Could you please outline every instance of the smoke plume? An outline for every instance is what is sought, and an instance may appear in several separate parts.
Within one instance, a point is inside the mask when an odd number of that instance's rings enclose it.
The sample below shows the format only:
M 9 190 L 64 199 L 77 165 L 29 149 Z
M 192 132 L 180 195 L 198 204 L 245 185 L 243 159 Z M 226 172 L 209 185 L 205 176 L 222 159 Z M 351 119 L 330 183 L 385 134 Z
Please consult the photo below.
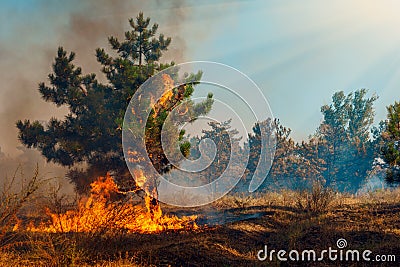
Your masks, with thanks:
M 14 14 L 7 22 L 0 26 L 0 36 L 1 40 L 0 51 L 0 109 L 0 178 L 13 173 L 18 164 L 24 165 L 25 173 L 31 172 L 37 162 L 43 172 L 61 176 L 65 174 L 65 169 L 53 164 L 46 163 L 38 151 L 22 148 L 17 138 L 16 121 L 20 119 L 47 121 L 52 117 L 62 118 L 67 112 L 66 108 L 58 108 L 53 105 L 42 100 L 38 91 L 38 83 L 43 81 L 47 82 L 47 75 L 51 72 L 51 68 L 58 46 L 62 46 L 68 51 L 74 51 L 76 55 L 75 64 L 83 68 L 83 73 L 96 73 L 99 79 L 104 81 L 100 72 L 100 67 L 95 57 L 95 50 L 98 46 L 110 51 L 107 39 L 111 35 L 119 38 L 123 38 L 123 33 L 130 28 L 128 22 L 129 18 L 135 18 L 139 12 L 143 11 L 145 16 L 151 17 L 151 23 L 159 23 L 159 32 L 173 38 L 170 49 L 165 55 L 164 60 L 169 61 L 182 62 L 185 57 L 185 40 L 180 34 L 181 26 L 185 21 L 188 11 L 183 1 L 122 1 L 91 0 L 93 1 L 37 1 L 33 4 L 19 5 L 10 6 L 0 12 L 0 16 Z

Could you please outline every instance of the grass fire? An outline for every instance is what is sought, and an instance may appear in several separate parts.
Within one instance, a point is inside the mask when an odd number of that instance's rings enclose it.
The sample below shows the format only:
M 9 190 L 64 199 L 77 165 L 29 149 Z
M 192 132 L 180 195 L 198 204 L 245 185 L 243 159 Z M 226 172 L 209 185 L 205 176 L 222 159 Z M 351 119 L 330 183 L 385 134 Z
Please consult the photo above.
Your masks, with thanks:
M 2 6 L 0 61 L 1 88 L 0 93 L 0 214 L 0 266 L 139 266 L 361 266 L 379 262 L 383 266 L 399 266 L 400 254 L 400 102 L 392 100 L 399 93 L 394 88 L 399 60 L 393 60 L 394 50 L 399 40 L 390 39 L 390 46 L 381 46 L 386 36 L 400 36 L 396 9 L 379 2 L 379 8 L 365 1 L 353 10 L 339 1 L 325 1 L 320 9 L 292 1 L 223 1 L 219 4 L 178 1 L 7 1 Z M 122 23 L 120 16 L 138 9 L 142 6 L 164 24 L 161 28 L 142 12 L 125 22 L 128 30 L 101 40 L 97 35 L 114 31 Z M 229 62 L 237 66 L 208 61 L 183 61 L 188 55 Z M 315 18 L 324 18 L 324 22 L 306 33 Z M 377 92 L 363 88 L 374 85 L 382 87 L 379 102 Z M 363 86 L 335 92 L 330 90 L 349 86 Z M 240 19 L 230 19 L 229 6 Z M 97 49 L 81 50 L 88 45 L 100 45 Z M 95 17 L 91 9 L 104 13 Z M 377 8 L 379 16 L 368 14 Z M 204 15 L 213 19 L 209 26 Z M 331 16 L 326 11 L 340 11 Z M 257 77 L 260 87 L 250 77 Z M 287 11 L 279 5 L 291 6 Z M 33 86 L 34 93 L 25 90 Z
M 184 217 L 180 218 L 173 216 L 163 215 L 161 208 L 159 204 L 154 205 L 151 197 L 147 193 L 144 197 L 145 207 L 141 205 L 135 205 L 126 200 L 126 196 L 118 190 L 118 188 L 111 176 L 107 175 L 106 177 L 100 177 L 91 184 L 91 189 L 89 197 L 80 200 L 76 209 L 68 211 L 62 214 L 51 213 L 50 209 L 46 208 L 46 213 L 51 219 L 46 222 L 41 222 L 38 226 L 34 226 L 32 222 L 28 223 L 26 230 L 34 232 L 63 233 L 74 232 L 84 232 L 88 233 L 122 231 L 129 233 L 157 233 L 169 230 L 179 230 L 184 229 L 189 230 L 193 230 L 198 228 L 195 222 L 196 216 Z M 124 198 L 121 200 L 117 199 Z

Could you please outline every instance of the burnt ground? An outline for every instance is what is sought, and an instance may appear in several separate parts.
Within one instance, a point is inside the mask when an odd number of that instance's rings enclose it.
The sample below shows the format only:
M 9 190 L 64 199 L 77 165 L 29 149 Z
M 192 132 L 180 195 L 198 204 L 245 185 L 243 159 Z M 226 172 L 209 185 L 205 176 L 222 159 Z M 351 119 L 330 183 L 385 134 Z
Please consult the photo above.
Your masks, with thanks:
M 293 262 L 260 262 L 257 258 L 256 253 L 266 245 L 268 248 L 278 250 L 283 249 L 287 251 L 294 249 L 301 251 L 307 249 L 314 249 L 318 251 L 331 247 L 336 250 L 337 239 L 344 238 L 348 243 L 347 249 L 357 249 L 361 251 L 368 249 L 372 251 L 372 255 L 383 254 L 393 254 L 400 262 L 400 204 L 394 204 L 364 205 L 345 206 L 320 214 L 314 214 L 301 211 L 294 208 L 274 206 L 254 207 L 247 209 L 232 209 L 226 210 L 212 216 L 212 223 L 219 218 L 224 224 L 196 232 L 166 233 L 155 236 L 139 236 L 138 254 L 149 263 L 157 265 L 188 266 L 261 266 L 276 265 L 280 266 L 293 265 L 303 265 Z M 308 266 L 349 266 L 354 262 L 331 262 L 327 260 L 315 263 L 307 262 Z M 355 266 L 362 266 L 368 263 L 359 261 Z M 388 262 L 386 266 L 397 266 L 392 262 Z
M 313 213 L 287 206 L 271 205 L 205 210 L 194 210 L 190 211 L 167 209 L 169 213 L 182 214 L 199 213 L 204 214 L 198 218 L 199 230 L 170 231 L 157 234 L 131 234 L 99 235 L 77 234 L 29 234 L 29 239 L 35 241 L 36 246 L 24 245 L 27 236 L 13 237 L 17 240 L 21 240 L 20 245 L 15 247 L 12 253 L 22 266 L 29 266 L 45 265 L 49 266 L 66 265 L 127 266 L 378 266 L 399 266 L 400 256 L 400 203 L 362 204 L 342 205 L 323 212 Z M 397 264 L 393 262 L 380 263 L 374 262 L 325 261 L 317 262 L 281 262 L 274 259 L 261 262 L 257 258 L 257 252 L 267 245 L 268 249 L 299 250 L 314 249 L 318 252 L 329 247 L 336 249 L 336 241 L 343 237 L 347 242 L 347 249 L 369 250 L 373 252 L 370 257 L 380 254 L 396 256 Z

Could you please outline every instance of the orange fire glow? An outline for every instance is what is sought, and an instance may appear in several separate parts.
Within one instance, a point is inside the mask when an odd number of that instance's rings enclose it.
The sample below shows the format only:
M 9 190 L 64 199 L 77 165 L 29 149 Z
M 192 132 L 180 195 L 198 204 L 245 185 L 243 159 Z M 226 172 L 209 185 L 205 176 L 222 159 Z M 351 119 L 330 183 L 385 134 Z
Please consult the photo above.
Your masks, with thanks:
M 128 201 L 126 201 L 126 196 L 121 193 L 111 176 L 107 175 L 106 177 L 99 177 L 99 179 L 91 184 L 91 191 L 89 197 L 81 201 L 76 209 L 68 211 L 62 214 L 51 213 L 49 209 L 45 210 L 50 220 L 39 225 L 40 226 L 29 225 L 26 230 L 37 232 L 48 232 L 52 233 L 63 232 L 87 232 L 91 233 L 98 232 L 111 232 L 117 230 L 123 230 L 129 233 L 158 233 L 166 230 L 197 229 L 198 227 L 195 222 L 196 216 L 187 216 L 180 218 L 176 216 L 163 215 L 159 204 L 155 205 L 151 205 L 151 197 L 146 194 L 145 199 L 145 208 L 141 205 L 134 205 Z M 122 197 L 124 200 L 115 200 Z
M 174 82 L 170 75 L 166 74 L 162 74 L 162 79 L 164 87 L 164 92 L 158 101 L 158 102 L 153 104 L 152 107 L 154 111 L 153 117 L 155 118 L 162 107 L 165 107 L 166 103 L 168 103 L 172 98 L 174 94 L 172 89 L 175 87 Z
M 89 197 L 81 200 L 78 204 L 76 209 L 60 214 L 51 212 L 48 208 L 45 213 L 49 216 L 50 220 L 37 226 L 30 224 L 27 229 L 31 231 L 58 233 L 56 232 L 92 232 L 122 230 L 127 232 L 152 233 L 156 233 L 167 230 L 192 229 L 197 229 L 198 227 L 195 222 L 196 216 L 191 216 L 179 218 L 175 216 L 163 215 L 160 205 L 157 198 L 158 194 L 155 181 L 145 175 L 144 171 L 138 168 L 132 172 L 135 177 L 136 186 L 142 188 L 145 193 L 144 200 L 144 205 L 134 205 L 125 192 L 120 192 L 111 176 L 101 177 L 96 181 L 91 184 L 91 189 Z M 175 93 L 171 90 L 175 87 L 174 81 L 169 74 L 162 74 L 163 91 L 164 91 L 157 103 L 152 104 L 154 119 L 162 110 L 170 108 L 165 106 L 171 101 Z M 141 161 L 145 161 L 144 157 L 139 155 L 138 151 L 128 150 L 128 162 L 140 164 Z M 131 113 L 136 114 L 134 108 Z M 153 157 L 150 153 L 148 157 Z

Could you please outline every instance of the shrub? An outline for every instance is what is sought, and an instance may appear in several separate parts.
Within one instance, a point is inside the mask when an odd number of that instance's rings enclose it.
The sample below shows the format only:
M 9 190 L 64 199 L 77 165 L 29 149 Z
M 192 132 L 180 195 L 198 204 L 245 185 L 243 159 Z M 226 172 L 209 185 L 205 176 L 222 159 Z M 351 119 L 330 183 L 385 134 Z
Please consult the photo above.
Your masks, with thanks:
M 307 212 L 318 213 L 326 212 L 328 209 L 334 198 L 334 193 L 332 189 L 324 186 L 321 182 L 314 182 L 310 188 L 306 190 L 301 190 L 298 194 L 296 200 L 296 205 L 299 209 Z

